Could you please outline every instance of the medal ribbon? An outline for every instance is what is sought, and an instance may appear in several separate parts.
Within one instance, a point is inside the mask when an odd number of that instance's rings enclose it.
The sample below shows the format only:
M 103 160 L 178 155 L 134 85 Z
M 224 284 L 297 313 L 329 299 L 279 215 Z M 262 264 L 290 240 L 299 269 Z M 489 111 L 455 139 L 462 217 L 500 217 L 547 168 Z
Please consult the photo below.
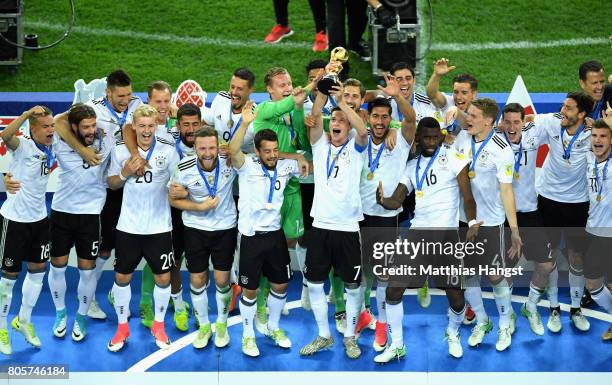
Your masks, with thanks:
M 515 156 L 514 173 L 517 174 L 519 173 L 520 165 L 520 161 L 521 163 L 523 153 L 522 152 L 522 138 L 520 144 L 519 142 L 518 157 L 517 157 L 516 153 Z M 504 132 L 504 136 L 506 140 L 510 146 L 510 148 L 512 148 L 512 144 L 509 139 L 506 133 L 507 132 Z
M 348 139 L 342 146 L 339 151 L 333 159 L 330 166 L 331 150 L 332 143 L 329 144 L 327 159 L 326 163 L 327 169 L 327 179 L 329 179 L 335 165 L 337 159 L 340 155 L 348 143 L 349 141 Z
M 469 168 L 470 171 L 474 171 L 474 169 L 476 165 L 476 160 L 477 160 L 480 153 L 484 148 L 488 142 L 493 136 L 495 134 L 495 130 L 491 130 L 491 131 L 484 141 L 483 141 L 481 145 L 477 151 L 475 149 L 475 138 L 473 135 L 472 138 L 471 143 L 472 161 Z
M 373 162 L 372 159 L 372 149 L 373 145 L 372 141 L 372 137 L 370 134 L 368 137 L 368 151 L 369 169 L 371 173 L 374 173 L 378 165 L 381 156 L 385 147 L 385 144 L 384 139 L 380 146 L 379 150 Z
M 48 147 L 38 143 L 37 142 L 33 140 L 37 148 L 45 153 L 47 158 L 46 161 L 46 165 L 48 169 L 51 169 L 53 165 L 54 165 L 56 161 L 56 157 L 54 155 L 52 151 L 52 146 L 48 146 Z
M 265 175 L 270 181 L 270 185 L 268 197 L 268 203 L 271 204 L 272 202 L 274 191 L 275 185 L 277 178 L 277 168 L 275 167 L 273 176 L 271 176 L 268 170 L 264 165 L 262 161 L 261 167 Z
M 418 171 L 420 167 L 421 157 L 422 159 L 422 154 L 418 156 L 417 163 L 415 170 L 415 178 L 417 186 L 417 191 L 422 191 L 422 189 L 423 183 L 430 168 L 437 157 L 439 153 L 440 149 L 440 147 L 438 147 L 433 155 L 428 162 L 423 173 L 419 179 L 419 176 Z
M 105 105 L 110 112 L 117 121 L 117 123 L 121 129 L 122 129 L 127 119 L 129 106 L 125 111 L 124 111 L 121 117 L 119 117 L 115 110 L 112 107 L 109 102 L 107 98 L 103 99 Z
M 220 162 L 218 158 L 216 160 L 215 175 L 213 185 L 212 187 L 210 186 L 202 168 L 201 168 L 199 160 L 196 163 L 198 171 L 200 174 L 203 180 L 208 191 L 210 197 L 213 198 L 216 196 L 218 185 L 219 176 L 220 168 Z
M 598 164 L 597 159 L 595 159 L 594 164 L 594 168 L 596 181 L 599 186 L 600 186 L 599 189 L 598 196 L 603 197 L 604 183 L 604 179 L 606 178 L 608 165 L 612 156 L 612 152 L 610 152 L 602 171 L 601 183 L 600 181 L 598 169 Z
M 564 150 L 563 159 L 568 160 L 570 159 L 571 154 L 571 150 L 573 146 L 573 145 L 585 128 L 584 124 L 581 124 L 569 143 L 567 149 L 565 146 L 563 142 L 563 136 L 566 130 L 563 126 L 561 129 L 560 134 L 560 138 L 563 149 Z

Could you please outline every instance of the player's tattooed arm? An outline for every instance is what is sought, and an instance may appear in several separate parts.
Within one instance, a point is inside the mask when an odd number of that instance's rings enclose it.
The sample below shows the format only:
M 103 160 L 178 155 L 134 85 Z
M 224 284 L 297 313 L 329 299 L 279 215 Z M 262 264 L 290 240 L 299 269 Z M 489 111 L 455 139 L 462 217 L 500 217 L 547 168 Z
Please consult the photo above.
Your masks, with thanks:
M 54 121 L 56 131 L 63 140 L 82 157 L 81 158 L 91 166 L 96 166 L 100 164 L 102 160 L 102 155 L 96 152 L 95 148 L 84 146 L 78 138 L 75 131 L 70 126 L 68 119 L 68 111 L 55 116 Z
M 407 187 L 403 184 L 399 183 L 396 188 L 391 197 L 384 197 L 384 193 L 382 183 L 382 181 L 379 181 L 376 197 L 377 203 L 383 207 L 388 210 L 395 210 L 401 207 L 407 193 Z
M 235 134 L 229 145 L 229 152 L 232 165 L 237 169 L 241 168 L 244 163 L 245 156 L 241 149 L 248 126 L 252 123 L 256 116 L 256 115 L 253 111 L 253 102 L 249 100 L 245 104 L 242 110 L 242 122 Z
M 440 81 L 443 77 L 456 68 L 455 66 L 448 66 L 449 60 L 442 57 L 441 59 L 434 61 L 434 70 L 426 87 L 426 91 L 427 95 L 435 106 L 438 108 L 442 108 L 446 106 L 446 99 L 443 94 L 439 91 Z

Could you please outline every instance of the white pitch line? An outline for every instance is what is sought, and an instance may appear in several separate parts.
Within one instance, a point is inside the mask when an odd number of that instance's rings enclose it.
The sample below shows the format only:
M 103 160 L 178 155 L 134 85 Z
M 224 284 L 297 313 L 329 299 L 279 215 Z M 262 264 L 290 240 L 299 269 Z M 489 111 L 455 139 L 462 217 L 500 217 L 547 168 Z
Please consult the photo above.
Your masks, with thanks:
M 152 41 L 171 42 L 225 47 L 256 48 L 301 49 L 311 47 L 311 43 L 301 42 L 283 41 L 282 43 L 272 44 L 265 43 L 261 40 L 239 40 L 220 38 L 183 36 L 171 34 L 159 34 L 134 31 L 90 27 L 77 25 L 72 28 L 72 33 L 97 36 L 118 37 Z M 567 46 L 604 45 L 609 43 L 609 38 L 581 38 L 561 40 L 537 41 L 518 41 L 474 43 L 432 43 L 431 51 L 468 51 L 514 49 L 553 48 Z M 66 30 L 66 25 L 39 21 L 26 21 L 25 26 L 35 28 L 39 28 L 56 31 L 62 31 Z M 422 44 L 427 43 L 423 40 Z
M 196 336 L 199 331 L 195 331 L 187 335 L 172 343 L 168 349 L 163 350 L 159 350 L 144 358 L 129 368 L 126 372 L 137 373 L 142 373 L 171 355 L 184 348 L 191 345 Z M 583 314 L 588 317 L 600 320 L 606 322 L 612 322 L 612 316 L 603 312 L 589 309 L 582 309 Z M 236 315 L 228 318 L 228 327 L 238 324 L 242 322 L 240 316 Z M 301 300 L 294 300 L 286 304 L 289 310 L 301 307 Z M 526 296 L 512 295 L 512 301 L 518 303 L 525 303 L 528 299 Z M 439 296 L 446 295 L 444 291 L 437 289 L 429 289 L 430 294 Z M 481 296 L 485 299 L 494 299 L 493 292 L 483 292 Z M 549 302 L 545 300 L 541 300 L 538 304 L 539 307 L 549 308 Z M 570 306 L 566 304 L 560 304 L 561 311 L 569 312 Z M 405 291 L 405 295 L 416 295 L 417 289 L 410 289 Z M 372 290 L 371 297 L 375 297 L 375 291 Z M 215 324 L 211 324 L 213 329 Z M 209 345 L 209 349 L 214 347 Z
M 492 42 L 467 44 L 461 43 L 436 43 L 432 45 L 432 50 L 441 51 L 464 51 L 487 50 L 520 49 L 557 48 L 555 47 L 572 46 L 599 45 L 609 44 L 610 40 L 607 38 L 601 37 L 603 38 L 580 38 L 560 40 L 538 41 L 528 41 Z

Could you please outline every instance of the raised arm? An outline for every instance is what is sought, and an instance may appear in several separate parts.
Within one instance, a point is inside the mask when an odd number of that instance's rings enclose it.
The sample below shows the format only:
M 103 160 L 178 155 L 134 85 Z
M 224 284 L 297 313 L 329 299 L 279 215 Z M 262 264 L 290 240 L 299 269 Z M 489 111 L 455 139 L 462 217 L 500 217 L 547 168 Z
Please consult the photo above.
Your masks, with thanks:
M 81 158 L 91 166 L 95 166 L 100 164 L 102 159 L 102 155 L 97 153 L 94 148 L 85 146 L 80 142 L 75 133 L 70 126 L 68 119 L 68 112 L 64 112 L 54 117 L 55 126 L 55 130 L 64 141 L 81 156 Z
M 330 95 L 336 99 L 337 105 L 347 116 L 351 127 L 355 128 L 357 132 L 355 139 L 355 143 L 363 148 L 367 144 L 368 132 L 365 123 L 357 113 L 344 101 L 342 96 L 343 92 L 342 86 L 334 86 L 330 91 Z
M 230 158 L 233 166 L 237 169 L 241 168 L 244 163 L 244 153 L 242 153 L 241 148 L 244 142 L 244 138 L 247 128 L 255 118 L 255 115 L 253 111 L 253 102 L 249 100 L 245 104 L 242 110 L 242 122 L 229 144 L 229 148 Z
M 402 96 L 399 85 L 396 80 L 396 79 L 385 74 L 384 77 L 386 83 L 386 87 L 378 86 L 379 90 L 392 97 L 396 100 L 400 111 L 403 116 L 401 132 L 407 143 L 413 143 L 416 133 L 416 113 L 409 101 Z
M 315 143 L 320 139 L 323 134 L 323 119 L 322 110 L 324 106 L 327 101 L 327 96 L 322 93 L 323 92 L 318 92 L 310 114 L 314 123 L 309 129 L 309 140 L 311 144 Z
M 140 155 L 138 151 L 137 143 L 136 138 L 136 134 L 131 123 L 126 123 L 122 129 L 122 136 L 125 144 L 132 157 L 139 157 Z
M 426 87 L 426 91 L 427 95 L 435 106 L 438 108 L 443 108 L 446 104 L 446 99 L 443 94 L 439 90 L 440 82 L 441 78 L 457 67 L 453 66 L 448 66 L 448 59 L 443 58 L 438 60 L 434 61 L 434 70 Z
M 35 106 L 30 109 L 24 112 L 16 119 L 7 126 L 4 130 L 0 132 L 0 137 L 10 150 L 16 150 L 19 145 L 19 141 L 16 137 L 16 133 L 26 120 L 35 114 L 44 114 L 45 110 L 40 106 Z
M 279 117 L 291 111 L 295 108 L 294 95 L 290 95 L 276 102 L 270 101 L 257 105 L 257 120 L 268 120 L 277 117 Z

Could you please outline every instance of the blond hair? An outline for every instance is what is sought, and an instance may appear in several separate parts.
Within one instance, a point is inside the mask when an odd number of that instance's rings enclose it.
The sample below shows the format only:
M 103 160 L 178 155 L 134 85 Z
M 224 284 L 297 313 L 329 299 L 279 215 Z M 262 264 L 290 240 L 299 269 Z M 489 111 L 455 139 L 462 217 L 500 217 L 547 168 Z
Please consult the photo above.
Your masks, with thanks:
M 146 117 L 150 117 L 156 120 L 157 118 L 158 113 L 156 109 L 152 106 L 145 104 L 141 104 L 143 105 L 138 106 L 134 112 L 133 117 L 133 122 L 136 122 L 139 118 Z

